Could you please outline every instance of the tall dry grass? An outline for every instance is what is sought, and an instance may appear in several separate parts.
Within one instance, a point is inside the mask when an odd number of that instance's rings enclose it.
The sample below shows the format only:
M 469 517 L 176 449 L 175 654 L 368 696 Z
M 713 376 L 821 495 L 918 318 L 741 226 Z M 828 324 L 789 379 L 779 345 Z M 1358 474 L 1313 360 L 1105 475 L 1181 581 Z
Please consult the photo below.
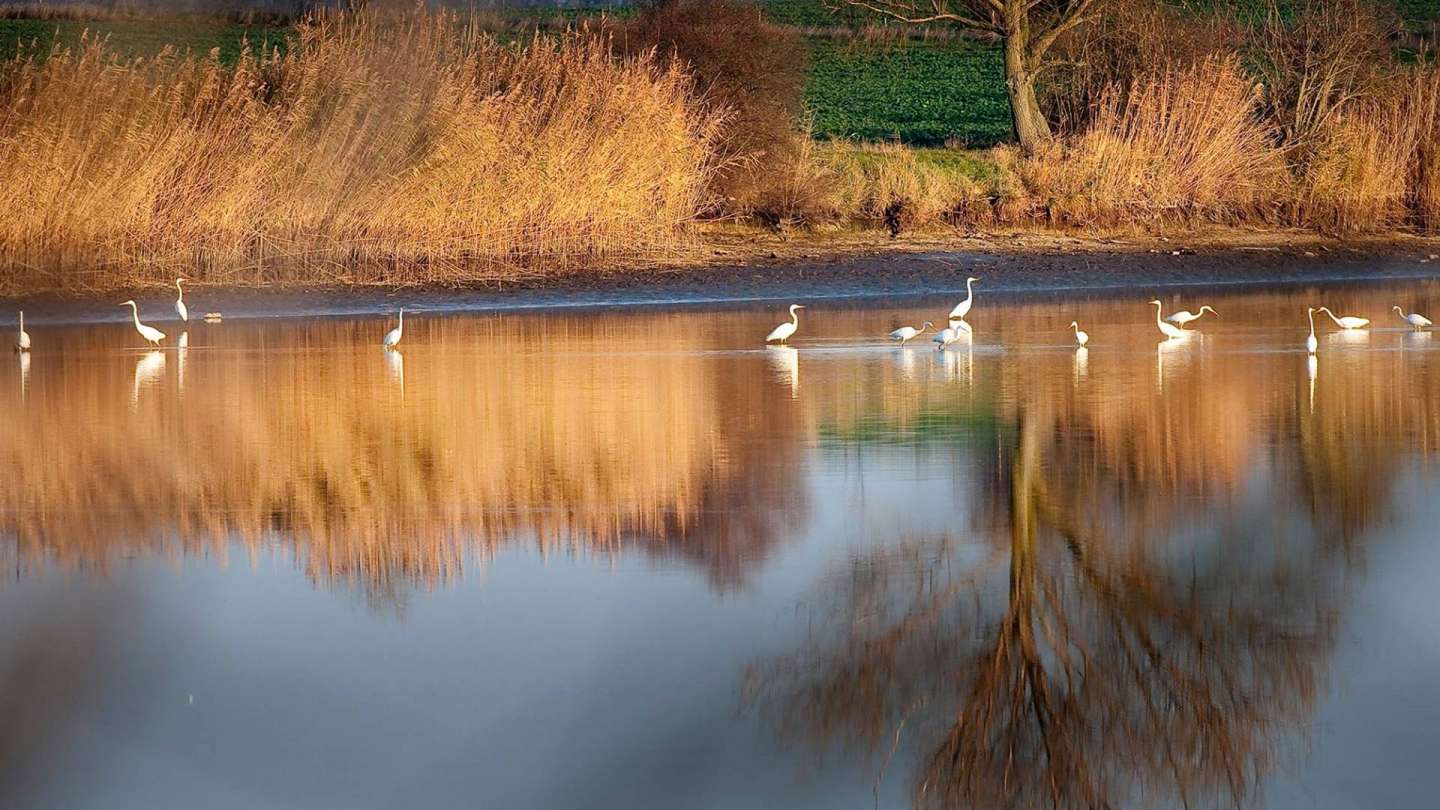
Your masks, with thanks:
M 1017 170 L 1031 194 L 1044 201 L 1054 215 L 1066 220 L 1082 222 L 1178 218 L 1222 221 L 1267 220 L 1288 191 L 1287 165 L 1258 116 L 1259 91 L 1234 58 L 1210 58 L 1191 68 L 1160 72 L 1102 103 L 1090 128 L 1052 151 L 1021 162 Z
M 92 38 L 74 49 L 18 58 L 0 75 L 0 262 L 0 286 L 103 287 L 165 277 L 176 271 L 226 281 L 310 280 L 456 282 L 485 269 L 670 252 L 683 242 L 711 169 L 709 144 L 717 119 L 694 102 L 690 80 L 678 67 L 647 56 L 619 58 L 604 39 L 574 33 L 506 47 L 455 14 L 417 10 L 309 17 L 287 53 L 246 53 L 233 67 L 220 64 L 217 55 L 166 54 L 126 61 Z
M 1440 224 L 1440 146 L 1440 67 L 1416 67 L 1391 81 L 1379 91 L 1351 103 L 1315 132 L 1297 169 L 1301 187 L 1294 219 L 1299 223 L 1341 232 L 1372 231 L 1414 224 L 1431 230 Z

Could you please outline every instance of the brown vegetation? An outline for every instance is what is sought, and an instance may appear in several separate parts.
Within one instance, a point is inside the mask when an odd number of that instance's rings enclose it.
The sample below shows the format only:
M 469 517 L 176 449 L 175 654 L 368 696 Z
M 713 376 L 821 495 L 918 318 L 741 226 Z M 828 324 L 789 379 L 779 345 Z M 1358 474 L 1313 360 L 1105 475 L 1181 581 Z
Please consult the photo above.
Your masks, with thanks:
M 808 138 L 798 131 L 807 64 L 803 42 L 796 32 L 770 23 L 756 3 L 739 0 L 676 0 L 649 6 L 623 27 L 619 35 L 630 53 L 640 55 L 653 50 L 678 62 L 693 77 L 703 110 L 719 120 L 713 145 L 715 169 L 707 209 L 712 214 L 765 208 L 764 199 L 773 193 L 771 174 L 796 164 Z
M 1341 233 L 1440 228 L 1440 70 L 1425 60 L 1404 66 L 1390 56 L 1392 24 L 1361 0 L 1302 3 L 1297 17 L 1272 15 L 1259 25 L 1182 13 L 1149 0 L 1116 0 L 1094 6 L 1107 12 L 1052 43 L 1056 72 L 1047 96 L 1062 137 L 1027 154 L 1009 145 L 985 152 L 917 150 L 894 144 L 813 143 L 806 133 L 799 99 L 805 71 L 797 32 L 767 23 L 753 3 L 681 1 L 578 29 L 549 24 L 512 46 L 484 32 L 493 19 L 419 10 L 310 16 L 286 52 L 247 52 L 232 66 L 210 55 L 168 52 L 145 59 L 122 58 L 95 39 L 47 54 L 27 53 L 0 69 L 0 254 L 0 294 L 156 283 L 180 273 L 215 282 L 459 283 L 688 255 L 699 219 L 737 219 L 779 228 L 859 225 L 899 232 L 922 228 L 1187 227 L 1206 223 L 1297 226 Z
M 707 182 L 714 117 L 693 102 L 691 81 L 680 69 L 643 56 L 618 60 L 605 40 L 573 34 L 506 47 L 447 13 L 417 11 L 392 15 L 355 14 L 309 17 L 288 53 L 247 53 L 232 67 L 211 56 L 165 53 L 149 59 L 122 60 L 93 39 L 76 49 L 25 57 L 4 66 L 0 82 L 0 219 L 0 289 L 42 286 L 104 286 L 163 278 L 182 266 L 188 273 L 226 281 L 392 279 L 430 283 L 459 282 L 487 265 L 572 261 L 673 251 L 697 211 Z

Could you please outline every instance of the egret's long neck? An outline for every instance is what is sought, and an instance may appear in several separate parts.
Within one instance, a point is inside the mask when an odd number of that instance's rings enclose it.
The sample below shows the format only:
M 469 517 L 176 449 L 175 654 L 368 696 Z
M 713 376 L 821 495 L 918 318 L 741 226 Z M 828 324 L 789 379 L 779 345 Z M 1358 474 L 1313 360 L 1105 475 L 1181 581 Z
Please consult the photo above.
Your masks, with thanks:
M 141 326 L 141 324 L 138 318 L 138 307 L 134 304 L 130 304 L 132 308 L 132 317 L 137 329 Z
M 176 283 L 178 298 L 177 296 L 177 301 L 183 301 L 183 288 L 181 287 L 181 283 L 178 279 Z
M 1314 336 L 1314 327 L 1313 312 L 1308 312 L 1307 314 L 1309 318 L 1310 330 L 1311 335 Z
M 791 308 L 792 323 L 798 327 L 798 309 Z
M 1157 308 L 1156 319 L 1157 326 L 1160 326 L 1162 323 L 1162 305 L 1158 302 L 1155 304 Z
M 399 314 L 399 321 L 397 329 L 403 333 L 403 328 L 404 310 L 402 309 Z
M 973 299 L 973 279 L 967 279 L 967 301 Z

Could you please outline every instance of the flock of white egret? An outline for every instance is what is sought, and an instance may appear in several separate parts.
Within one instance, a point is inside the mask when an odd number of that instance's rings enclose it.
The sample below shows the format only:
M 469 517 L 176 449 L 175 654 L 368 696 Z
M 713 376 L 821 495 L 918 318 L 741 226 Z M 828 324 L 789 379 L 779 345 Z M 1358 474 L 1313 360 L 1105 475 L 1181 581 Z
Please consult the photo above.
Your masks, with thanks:
M 961 335 L 973 334 L 973 329 L 965 319 L 974 305 L 974 284 L 980 278 L 968 277 L 966 283 L 967 296 L 950 311 L 947 326 L 932 338 L 939 352 L 960 339 Z M 1183 310 L 1164 316 L 1162 301 L 1155 299 L 1147 303 L 1156 307 L 1156 327 L 1168 339 L 1185 338 L 1190 333 L 1185 327 L 1209 313 L 1219 318 L 1218 312 L 1208 305 L 1201 306 L 1197 312 Z M 1367 329 L 1371 323 L 1369 319 L 1356 316 L 1338 316 L 1326 306 L 1306 308 L 1310 331 L 1305 344 L 1309 353 L 1314 354 L 1318 348 L 1313 316 L 1315 312 L 1324 312 L 1341 330 Z M 789 307 L 791 319 L 775 327 L 766 337 L 766 343 L 785 343 L 799 331 L 799 311 L 804 305 L 794 304 Z M 165 333 L 140 321 L 136 301 L 128 300 L 119 305 L 131 307 L 134 328 L 141 338 L 153 346 L 158 346 L 166 337 Z M 927 320 L 919 327 L 903 326 L 889 333 L 888 337 L 903 346 L 934 326 Z M 1405 313 L 1399 305 L 1391 309 L 1406 323 L 1418 331 L 1432 326 L 1431 320 L 1417 313 Z M 403 337 L 404 311 L 401 307 L 397 326 L 385 335 L 382 344 L 386 349 L 396 348 Z M 183 279 L 176 279 L 177 299 L 174 304 L 174 311 L 182 322 L 189 322 L 189 314 L 184 300 Z M 19 314 L 19 332 L 14 348 L 18 353 L 31 350 L 32 341 L 24 326 L 24 314 L 22 310 Z M 1078 347 L 1085 348 L 1091 338 L 1075 320 L 1070 323 Z M 219 320 L 219 313 L 206 313 L 206 320 Z
M 1201 306 L 1198 311 L 1181 310 L 1166 316 L 1163 312 L 1163 302 L 1155 298 L 1147 303 L 1156 307 L 1156 327 L 1168 339 L 1182 339 L 1192 333 L 1184 327 L 1202 318 L 1207 312 L 1219 318 L 1219 313 L 1209 305 Z M 967 295 L 950 313 L 947 328 L 937 333 L 931 340 L 937 344 L 937 351 L 942 351 L 964 334 L 973 334 L 973 329 L 965 319 L 974 304 L 973 284 L 981 279 L 969 277 L 966 284 Z M 1315 354 L 1318 348 L 1313 316 L 1316 311 L 1325 313 L 1343 330 L 1365 329 L 1371 324 L 1370 319 L 1356 316 L 1337 316 L 1327 306 L 1307 308 L 1310 332 L 1305 344 L 1309 354 Z M 766 338 L 766 343 L 784 343 L 797 333 L 799 327 L 797 311 L 805 306 L 796 304 L 789 307 L 791 320 L 776 327 Z M 903 346 L 934 326 L 927 320 L 920 327 L 904 326 L 890 332 L 888 337 Z M 1433 325 L 1431 320 L 1417 313 L 1406 314 L 1400 306 L 1392 307 L 1405 323 L 1417 330 L 1422 330 Z M 1070 323 L 1078 349 L 1087 347 L 1091 336 L 1079 327 L 1077 320 Z

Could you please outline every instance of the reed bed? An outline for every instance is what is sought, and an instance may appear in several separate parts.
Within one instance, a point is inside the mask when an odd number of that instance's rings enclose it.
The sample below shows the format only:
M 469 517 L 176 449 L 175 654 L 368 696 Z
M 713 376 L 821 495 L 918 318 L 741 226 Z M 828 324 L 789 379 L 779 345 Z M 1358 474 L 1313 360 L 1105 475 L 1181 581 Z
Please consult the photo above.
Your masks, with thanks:
M 506 46 L 455 14 L 419 10 L 392 14 L 359 13 L 308 17 L 286 52 L 245 52 L 235 65 L 222 65 L 217 56 L 164 52 L 152 58 L 122 59 L 93 37 L 76 48 L 23 56 L 0 69 L 0 244 L 0 290 L 39 286 L 97 288 L 161 279 L 177 270 L 226 282 L 311 281 L 462 282 L 482 271 L 670 253 L 682 247 L 711 169 L 709 142 L 719 114 L 703 112 L 682 69 L 649 56 L 618 57 L 604 38 L 574 33 Z
M 1272 219 L 1272 211 L 1287 195 L 1289 180 L 1285 160 L 1256 114 L 1260 95 L 1234 58 L 1209 59 L 1194 67 L 1176 72 L 1163 72 L 1142 82 L 1122 99 L 1112 97 L 1103 104 L 1090 127 L 1071 142 L 1020 163 L 1017 169 L 1027 188 L 1063 217 L 1088 222 L 1179 218 L 1224 221 Z

